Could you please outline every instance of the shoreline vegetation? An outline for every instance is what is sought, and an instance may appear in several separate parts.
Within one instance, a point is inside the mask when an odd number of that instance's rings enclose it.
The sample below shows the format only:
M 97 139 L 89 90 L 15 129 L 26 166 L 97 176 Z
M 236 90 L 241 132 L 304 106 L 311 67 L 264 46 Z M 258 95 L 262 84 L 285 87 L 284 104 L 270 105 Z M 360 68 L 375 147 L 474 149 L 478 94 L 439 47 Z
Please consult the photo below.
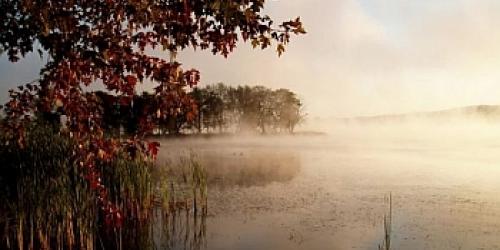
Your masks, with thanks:
M 190 133 L 168 134 L 161 134 L 163 135 L 158 134 L 150 135 L 146 138 L 151 139 L 195 139 L 201 138 L 199 139 L 223 138 L 232 138 L 243 137 L 247 136 L 252 137 L 259 137 L 263 138 L 270 137 L 270 138 L 275 137 L 286 137 L 290 136 L 294 137 L 309 136 L 325 136 L 329 134 L 325 132 L 319 131 L 310 130 L 312 131 L 296 131 L 292 133 L 275 133 L 271 134 L 253 133 L 232 133 L 228 132 L 224 133 Z
M 83 176 L 90 174 L 84 169 L 79 168 L 72 157 L 75 146 L 61 131 L 60 125 L 47 122 L 40 118 L 31 125 L 24 146 L 4 144 L 0 145 L 0 157 L 6 161 L 3 167 L 4 174 L 0 178 L 0 182 L 2 189 L 0 197 L 0 210 L 4 216 L 0 223 L 2 231 L 0 247 L 8 249 L 61 249 L 68 248 L 91 249 L 124 249 L 131 247 L 136 249 L 151 248 L 167 245 L 171 246 L 191 245 L 186 249 L 199 249 L 205 242 L 205 220 L 208 213 L 207 191 L 209 187 L 218 188 L 246 187 L 255 185 L 259 186 L 274 182 L 287 182 L 294 178 L 300 170 L 300 162 L 297 157 L 285 153 L 261 154 L 228 154 L 224 161 L 210 154 L 194 153 L 188 155 L 176 154 L 177 162 L 156 160 L 156 164 L 146 158 L 131 158 L 125 154 L 117 154 L 117 158 L 107 161 L 102 161 L 97 165 L 104 177 L 101 183 L 111 189 L 108 195 L 113 203 L 118 204 L 122 217 L 112 217 L 102 212 L 95 201 L 100 199 L 92 190 L 92 185 L 101 185 L 96 183 L 87 183 Z M 240 135 L 232 133 L 186 134 L 164 135 L 149 139 L 174 138 L 186 139 L 193 138 L 235 137 Z M 323 135 L 317 132 L 298 132 L 293 134 L 257 134 L 261 137 Z M 190 232 L 177 239 L 173 239 L 180 229 L 190 227 Z M 119 229 L 107 229 L 107 224 L 118 219 L 120 224 Z
M 3 142 L 0 146 L 0 158 L 5 160 L 0 179 L 0 208 L 3 218 L 0 222 L 1 237 L 0 248 L 11 249 L 138 249 L 163 247 L 167 245 L 172 248 L 200 249 L 205 243 L 205 220 L 208 213 L 208 188 L 230 188 L 236 186 L 266 185 L 272 182 L 286 182 L 295 177 L 300 169 L 299 159 L 286 154 L 269 154 L 264 157 L 258 154 L 234 154 L 221 163 L 219 158 L 201 153 L 174 156 L 174 161 L 157 161 L 150 156 L 139 151 L 117 151 L 107 156 L 104 151 L 97 150 L 95 165 L 90 169 L 82 168 L 78 152 L 82 146 L 68 136 L 67 117 L 62 112 L 40 113 L 27 125 L 23 143 L 10 143 L 12 134 L 5 130 L 0 131 Z M 283 89 L 273 90 L 260 86 L 252 87 L 246 86 L 232 87 L 219 84 L 193 90 L 198 93 L 199 113 L 194 119 L 187 119 L 188 113 L 177 112 L 175 116 L 160 117 L 144 140 L 149 141 L 168 139 L 211 138 L 249 136 L 269 137 L 288 136 L 324 136 L 323 132 L 294 130 L 305 118 L 300 101 L 293 92 Z M 155 100 L 143 101 L 153 96 L 144 94 L 135 105 L 123 107 L 117 103 L 120 99 L 102 92 L 94 92 L 99 97 L 98 106 L 103 110 L 104 118 L 101 125 L 105 137 L 120 136 L 114 143 L 119 143 L 135 133 L 141 125 L 135 117 Z M 220 93 L 242 96 L 224 99 Z M 183 235 L 178 235 L 181 228 L 190 229 Z M 108 192 L 97 191 L 102 187 L 106 187 Z M 242 160 L 250 163 L 241 165 Z M 243 100 L 252 100 L 243 104 Z
M 165 166 L 157 166 L 151 161 L 145 158 L 131 158 L 126 154 L 119 153 L 112 161 L 99 161 L 96 167 L 103 173 L 101 183 L 88 183 L 84 177 L 90 173 L 76 164 L 74 156 L 75 144 L 59 132 L 59 127 L 40 120 L 33 123 L 29 128 L 24 146 L 1 143 L 0 148 L 0 158 L 4 161 L 0 178 L 0 211 L 2 215 L 0 222 L 0 249 L 135 249 L 154 248 L 154 244 L 182 244 L 185 237 L 191 238 L 194 244 L 201 245 L 204 234 L 204 222 L 207 212 L 207 188 L 205 172 L 194 157 L 187 158 L 182 162 L 183 176 L 166 175 Z M 110 191 L 106 194 L 111 203 L 117 204 L 120 214 L 107 214 L 97 201 L 102 198 L 94 193 L 92 185 L 106 185 Z M 194 227 L 193 235 L 186 235 L 176 240 L 157 242 L 157 235 L 174 230 L 170 234 L 175 235 L 173 224 L 182 224 L 179 220 L 184 221 L 182 227 Z M 119 227 L 110 227 L 110 223 L 119 223 Z M 6 134 L 0 133 L 3 142 Z M 175 217 L 186 218 L 181 220 Z
M 259 133 L 263 134 L 294 133 L 297 126 L 304 122 L 306 117 L 302 102 L 295 93 L 287 89 L 282 88 L 274 90 L 263 86 L 250 86 L 246 85 L 232 86 L 219 83 L 196 88 L 186 94 L 194 101 L 192 106 L 180 107 L 161 115 L 157 115 L 155 124 L 151 124 L 152 134 L 168 135 L 205 133 L 212 134 L 218 133 L 222 134 L 229 133 Z M 95 92 L 100 107 L 103 111 L 103 126 L 110 134 L 136 134 L 143 125 L 139 119 L 142 113 L 153 113 L 155 104 L 161 101 L 161 97 L 145 92 L 133 98 L 132 105 L 121 106 L 121 98 L 102 91 Z

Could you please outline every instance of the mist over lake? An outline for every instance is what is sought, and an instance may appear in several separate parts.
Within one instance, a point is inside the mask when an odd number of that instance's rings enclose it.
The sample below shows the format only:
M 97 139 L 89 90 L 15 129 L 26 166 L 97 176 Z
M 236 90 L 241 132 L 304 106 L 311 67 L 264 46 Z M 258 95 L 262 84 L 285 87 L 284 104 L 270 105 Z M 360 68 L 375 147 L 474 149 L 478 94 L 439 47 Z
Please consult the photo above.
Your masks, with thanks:
M 465 119 L 461 122 L 437 123 L 425 121 L 407 123 L 363 124 L 329 124 L 329 130 L 325 135 L 265 136 L 253 136 L 163 141 L 159 162 L 179 153 L 198 152 L 211 184 L 208 196 L 209 212 L 207 220 L 207 249 L 374 249 L 383 241 L 384 233 L 383 217 L 389 207 L 385 198 L 392 193 L 392 238 L 391 247 L 395 249 L 495 249 L 499 247 L 498 238 L 500 232 L 499 163 L 500 133 L 494 129 L 498 124 Z M 239 173 L 245 175 L 248 183 L 238 184 Z M 266 184 L 259 175 L 266 175 Z M 247 173 L 242 172 L 242 165 L 247 169 Z

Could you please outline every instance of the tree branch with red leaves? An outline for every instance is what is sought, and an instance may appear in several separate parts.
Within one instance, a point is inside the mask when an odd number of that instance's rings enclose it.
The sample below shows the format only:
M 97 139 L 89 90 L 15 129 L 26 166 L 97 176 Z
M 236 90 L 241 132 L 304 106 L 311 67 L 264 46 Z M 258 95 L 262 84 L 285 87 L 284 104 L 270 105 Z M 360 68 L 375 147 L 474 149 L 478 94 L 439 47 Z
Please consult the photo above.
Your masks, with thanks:
M 178 62 L 165 60 L 145 53 L 146 48 L 167 50 L 172 53 L 188 48 L 207 50 L 226 57 L 235 49 L 239 41 L 250 41 L 253 47 L 268 48 L 274 40 L 278 56 L 283 53 L 291 35 L 306 33 L 299 18 L 280 24 L 276 29 L 270 16 L 261 14 L 264 7 L 264 0 L 201 0 L 197 1 L 123 0 L 114 1 L 80 0 L 54 1 L 11 0 L 0 2 L 0 50 L 6 53 L 11 61 L 15 62 L 34 50 L 35 43 L 41 46 L 39 53 L 46 53 L 50 59 L 43 68 L 39 82 L 28 84 L 10 92 L 10 100 L 4 107 L 5 116 L 3 127 L 9 133 L 10 143 L 23 144 L 23 133 L 29 122 L 39 113 L 59 113 L 67 117 L 63 132 L 72 138 L 78 146 L 74 153 L 75 162 L 87 172 L 85 176 L 93 190 L 99 194 L 99 203 L 105 212 L 113 215 L 115 226 L 119 226 L 122 217 L 116 206 L 107 199 L 106 187 L 102 185 L 99 171 L 94 167 L 97 160 L 113 160 L 118 151 L 125 148 L 131 157 L 141 156 L 150 159 L 155 159 L 159 144 L 144 142 L 144 135 L 151 132 L 154 123 L 167 115 L 175 115 L 179 107 L 188 106 L 192 110 L 187 117 L 192 120 L 196 115 L 196 104 L 186 92 L 200 82 L 200 73 L 195 69 L 183 70 Z M 106 137 L 101 125 L 103 113 L 95 94 L 84 92 L 83 87 L 102 83 L 108 91 L 114 92 L 120 99 L 122 105 L 132 105 L 137 85 L 145 81 L 156 82 L 155 95 L 156 100 L 140 118 L 141 128 L 137 135 L 125 140 Z

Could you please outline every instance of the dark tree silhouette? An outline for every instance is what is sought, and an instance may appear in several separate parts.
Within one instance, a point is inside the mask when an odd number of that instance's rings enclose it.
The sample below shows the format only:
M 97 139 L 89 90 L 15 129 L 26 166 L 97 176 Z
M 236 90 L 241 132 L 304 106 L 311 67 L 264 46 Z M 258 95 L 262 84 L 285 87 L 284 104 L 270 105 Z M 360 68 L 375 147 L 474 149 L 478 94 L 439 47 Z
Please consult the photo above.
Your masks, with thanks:
M 294 93 L 287 89 L 272 90 L 262 86 L 254 86 L 256 87 L 244 86 L 232 87 L 220 83 L 215 85 L 209 85 L 202 88 L 198 87 L 190 93 L 199 105 L 199 110 L 198 115 L 194 122 L 197 129 L 200 133 L 204 128 L 208 133 L 211 128 L 213 132 L 221 132 L 228 128 L 241 132 L 246 131 L 260 131 L 261 133 L 280 132 L 285 132 L 292 133 L 297 125 L 302 122 L 305 116 L 302 110 L 302 103 Z

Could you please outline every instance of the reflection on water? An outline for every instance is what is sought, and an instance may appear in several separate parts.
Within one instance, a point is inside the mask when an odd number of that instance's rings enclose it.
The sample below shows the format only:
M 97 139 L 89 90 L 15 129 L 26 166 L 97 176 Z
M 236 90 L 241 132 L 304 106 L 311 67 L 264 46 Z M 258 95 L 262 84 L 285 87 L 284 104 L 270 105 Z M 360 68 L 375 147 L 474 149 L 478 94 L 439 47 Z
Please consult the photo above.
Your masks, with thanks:
M 178 154 L 179 150 L 199 154 L 199 159 L 205 158 L 210 186 L 208 192 L 208 216 L 206 220 L 206 249 L 376 249 L 384 239 L 384 216 L 387 212 L 387 203 L 383 201 L 385 195 L 392 193 L 391 249 L 500 249 L 500 156 L 498 149 L 500 134 L 490 128 L 486 130 L 468 129 L 425 129 L 430 133 L 425 133 L 418 129 L 398 130 L 387 128 L 377 132 L 363 130 L 357 133 L 340 130 L 328 136 L 268 138 L 228 138 L 164 142 L 161 148 L 164 159 Z
M 206 240 L 206 218 L 205 214 L 194 214 L 188 211 L 181 211 L 176 213 L 166 214 L 159 209 L 157 209 L 154 214 L 153 219 L 152 230 L 153 240 L 152 238 L 153 249 L 183 249 L 190 250 L 205 249 L 207 245 Z
M 202 165 L 207 176 L 207 183 L 210 188 L 226 188 L 239 187 L 262 186 L 275 182 L 287 182 L 292 180 L 299 172 L 301 162 L 298 154 L 289 151 L 285 151 L 277 149 L 265 150 L 260 150 L 259 148 L 235 147 L 222 149 L 217 146 L 213 147 L 206 147 L 202 145 L 191 145 L 188 147 L 172 149 L 168 148 L 168 143 L 165 147 L 166 154 L 160 154 L 158 161 L 160 167 L 169 169 L 168 172 L 170 176 L 183 176 L 185 171 L 183 169 L 185 159 L 189 157 L 195 157 L 197 162 Z
M 126 234 L 121 237 L 115 238 L 117 247 L 121 245 L 121 249 L 180 249 L 191 250 L 206 249 L 207 244 L 206 239 L 206 213 L 198 213 L 196 214 L 191 211 L 185 210 L 172 213 L 165 213 L 165 210 L 158 207 L 154 208 L 147 223 L 135 223 L 132 225 L 128 225 Z M 99 246 L 98 244 L 98 249 L 111 249 L 101 244 L 110 243 L 103 240 Z M 107 241 L 114 238 L 104 239 Z

